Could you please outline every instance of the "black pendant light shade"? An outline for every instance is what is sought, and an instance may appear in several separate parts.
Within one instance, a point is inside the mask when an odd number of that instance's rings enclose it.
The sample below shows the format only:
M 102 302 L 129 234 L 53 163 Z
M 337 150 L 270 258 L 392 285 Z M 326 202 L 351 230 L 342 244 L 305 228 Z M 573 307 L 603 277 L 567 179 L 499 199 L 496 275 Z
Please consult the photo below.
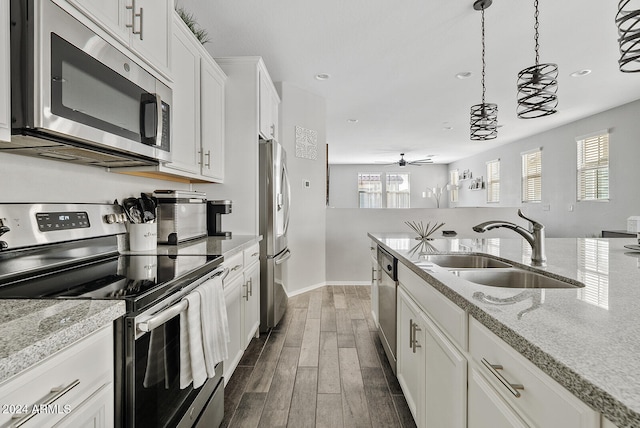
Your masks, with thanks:
M 518 91 L 518 99 L 517 114 L 519 118 L 526 119 L 536 118 L 553 114 L 557 112 L 556 108 L 558 104 L 557 92 L 558 86 L 557 78 L 558 76 L 558 69 L 557 64 L 537 64 L 519 72 L 517 85 Z
M 558 84 L 557 80 L 558 74 L 558 68 L 557 64 L 548 63 L 544 64 L 539 64 L 539 23 L 538 18 L 539 14 L 538 5 L 538 0 L 534 0 L 535 12 L 534 16 L 535 20 L 535 65 L 524 69 L 518 73 L 518 80 L 517 84 L 518 94 L 517 99 L 518 103 L 517 110 L 517 116 L 522 119 L 531 119 L 550 115 L 557 112 L 556 108 L 558 104 L 557 94 Z
M 497 118 L 498 109 L 497 104 L 489 103 L 485 103 L 485 94 L 486 90 L 485 85 L 485 37 L 484 10 L 492 4 L 492 0 L 476 0 L 473 6 L 475 10 L 481 11 L 482 17 L 481 23 L 482 33 L 482 103 L 471 106 L 470 115 L 470 140 L 481 141 L 495 139 L 497 136 L 497 129 L 498 125 Z
M 480 141 L 494 139 L 497 137 L 497 129 L 498 123 L 497 118 L 498 108 L 497 104 L 491 103 L 482 103 L 471 106 L 470 132 L 471 131 L 470 139 Z
M 620 71 L 625 72 L 640 72 L 640 8 L 637 1 L 629 0 L 619 0 L 618 6 L 618 10 L 615 21 L 618 28 L 620 53 L 619 66 Z M 635 10 L 631 7 L 635 3 Z

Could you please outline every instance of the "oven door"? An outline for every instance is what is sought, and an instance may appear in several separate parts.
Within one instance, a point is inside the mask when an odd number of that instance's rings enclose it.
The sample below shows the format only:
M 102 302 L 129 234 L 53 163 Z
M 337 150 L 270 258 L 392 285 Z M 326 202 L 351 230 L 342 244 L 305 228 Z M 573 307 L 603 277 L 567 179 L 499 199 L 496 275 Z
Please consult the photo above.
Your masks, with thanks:
M 183 288 L 181 292 L 168 298 L 139 315 L 124 318 L 123 334 L 125 338 L 124 343 L 124 379 L 123 383 L 124 395 L 117 398 L 118 418 L 123 427 L 129 428 L 150 427 L 158 428 L 167 427 L 190 427 L 205 415 L 212 413 L 210 409 L 214 409 L 215 417 L 221 421 L 224 414 L 219 412 L 223 395 L 220 390 L 213 394 L 219 388 L 224 388 L 222 363 L 215 367 L 215 375 L 195 390 L 192 385 L 180 390 L 180 315 L 182 298 L 201 283 L 215 275 L 221 275 L 224 269 L 218 270 Z M 147 331 L 141 331 L 141 323 L 146 326 L 142 329 Z
M 11 4 L 13 18 L 17 13 L 15 9 L 25 7 L 18 22 L 26 28 L 12 30 L 12 63 L 21 63 L 20 73 L 22 80 L 13 82 L 12 112 L 16 120 L 13 127 L 90 144 L 97 147 L 130 153 L 160 160 L 170 160 L 170 116 L 171 90 L 137 64 L 51 1 L 30 0 L 26 2 L 13 0 Z

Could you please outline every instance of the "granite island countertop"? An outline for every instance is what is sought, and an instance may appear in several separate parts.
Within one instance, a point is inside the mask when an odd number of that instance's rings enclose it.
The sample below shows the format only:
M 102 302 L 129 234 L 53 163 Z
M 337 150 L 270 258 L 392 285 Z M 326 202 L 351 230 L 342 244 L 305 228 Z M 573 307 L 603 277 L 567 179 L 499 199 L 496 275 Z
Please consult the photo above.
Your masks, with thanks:
M 14 299 L 0 301 L 0 383 L 6 380 L 90 334 L 111 323 L 125 313 L 125 305 L 124 301 L 84 300 L 29 300 Z
M 518 266 L 531 269 L 531 247 L 522 238 L 452 239 L 436 239 L 423 245 L 408 233 L 369 233 L 369 237 L 387 249 L 414 272 L 475 318 L 581 400 L 619 426 L 640 426 L 640 254 L 623 246 L 637 244 L 636 239 L 546 238 L 547 266 L 542 269 L 550 276 L 559 275 L 585 284 L 585 288 L 549 289 L 513 289 L 478 285 L 457 277 L 447 269 L 421 261 L 421 255 L 436 252 L 444 253 L 465 252 L 489 254 Z M 508 299 L 518 295 L 513 304 L 497 305 L 480 298 L 482 294 L 499 299 Z

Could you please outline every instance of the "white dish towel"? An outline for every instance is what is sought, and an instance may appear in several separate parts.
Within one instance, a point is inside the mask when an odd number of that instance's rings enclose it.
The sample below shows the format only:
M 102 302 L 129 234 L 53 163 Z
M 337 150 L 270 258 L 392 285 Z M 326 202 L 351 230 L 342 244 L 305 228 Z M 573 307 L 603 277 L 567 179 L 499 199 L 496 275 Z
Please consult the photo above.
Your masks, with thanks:
M 193 388 L 198 388 L 208 379 L 215 375 L 215 365 L 228 357 L 228 351 L 227 344 L 230 340 L 224 292 L 221 277 L 217 276 L 202 284 L 184 298 L 188 301 L 188 308 L 180 314 L 180 388 L 184 389 L 193 381 Z

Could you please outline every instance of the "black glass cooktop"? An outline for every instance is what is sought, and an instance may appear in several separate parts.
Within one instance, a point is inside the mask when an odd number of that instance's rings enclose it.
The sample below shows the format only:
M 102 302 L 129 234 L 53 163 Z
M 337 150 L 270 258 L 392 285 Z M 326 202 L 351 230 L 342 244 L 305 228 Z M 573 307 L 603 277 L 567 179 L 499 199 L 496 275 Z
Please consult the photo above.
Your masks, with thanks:
M 171 293 L 215 268 L 222 260 L 222 256 L 168 255 L 123 255 L 115 254 L 101 259 L 58 268 L 58 269 L 10 278 L 4 278 L 0 283 L 0 299 L 121 299 L 127 301 L 127 310 L 139 310 L 160 298 Z

